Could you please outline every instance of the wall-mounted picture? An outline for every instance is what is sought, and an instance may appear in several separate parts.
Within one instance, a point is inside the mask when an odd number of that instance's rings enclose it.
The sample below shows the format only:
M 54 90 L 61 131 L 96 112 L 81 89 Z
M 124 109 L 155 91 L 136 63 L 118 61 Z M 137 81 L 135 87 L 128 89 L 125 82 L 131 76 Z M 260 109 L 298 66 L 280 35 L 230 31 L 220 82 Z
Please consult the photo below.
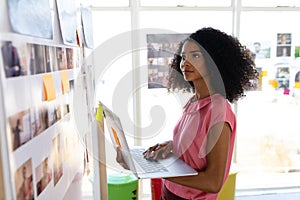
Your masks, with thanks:
M 49 126 L 48 106 L 47 103 L 43 103 L 36 106 L 32 106 L 34 107 L 30 108 L 31 118 L 31 129 L 33 137 L 35 137 L 40 134 L 48 128 Z
M 61 178 L 63 174 L 63 167 L 62 154 L 61 137 L 59 133 L 54 139 L 53 137 L 52 146 L 52 153 L 53 167 L 54 185 L 55 186 Z
M 5 75 L 7 78 L 11 77 L 15 77 L 25 75 L 27 74 L 26 59 L 26 52 L 25 54 L 26 49 L 25 44 L 11 41 L 2 41 L 1 44 L 1 48 L 3 64 Z
M 32 137 L 31 135 L 30 124 L 30 116 L 29 109 L 18 113 L 9 117 L 8 118 L 9 126 L 11 135 L 10 135 L 12 143 L 12 147 L 13 151 L 20 147 L 22 145 L 29 141 Z
M 277 36 L 277 44 L 280 45 L 289 45 L 293 42 L 292 41 L 291 33 L 278 33 Z
M 45 51 L 45 46 L 43 45 L 36 44 L 34 45 L 35 61 L 35 74 L 45 73 L 46 72 L 46 68 Z
M 85 7 L 81 7 L 81 19 L 83 30 L 84 37 L 86 46 L 89 48 L 93 48 L 94 47 L 93 32 L 93 27 L 92 12 L 91 10 Z
M 300 46 L 295 46 L 295 50 L 294 57 L 296 58 L 300 57 Z
M 36 167 L 35 171 L 36 187 L 37 195 L 39 196 L 49 184 L 52 179 L 52 170 L 50 160 L 47 156 L 42 162 L 41 164 Z
M 53 68 L 53 64 L 54 64 L 51 59 L 50 51 L 50 47 L 48 46 L 44 46 L 45 50 L 45 64 L 46 72 L 50 72 L 54 71 Z
M 278 82 L 278 88 L 281 89 L 288 89 L 290 86 L 290 68 L 288 67 L 277 67 L 276 74 L 276 79 Z
M 67 63 L 66 52 L 66 48 L 61 47 L 57 47 L 56 50 L 56 57 L 59 71 L 60 70 L 66 70 L 67 68 Z
M 250 42 L 247 46 L 254 55 L 255 59 L 259 59 L 270 58 L 271 52 L 271 42 L 267 41 L 253 41 L 255 42 Z
M 71 48 L 66 48 L 66 52 L 67 66 L 68 69 L 72 69 L 74 68 L 73 49 Z
M 300 82 L 300 71 L 298 71 L 295 76 L 295 82 Z
M 190 34 L 147 34 L 147 52 L 148 74 L 148 88 L 163 88 L 167 86 L 168 66 L 177 48 L 179 42 L 188 37 Z
M 57 71 L 59 70 L 56 56 L 56 47 L 52 46 L 47 47 L 49 48 L 50 64 L 51 62 L 52 69 L 53 71 Z
M 60 28 L 62 37 L 65 44 L 77 44 L 76 30 L 77 28 L 77 11 L 76 4 L 71 0 L 56 0 L 57 7 L 59 19 Z
M 42 38 L 52 39 L 53 36 L 52 21 L 50 5 L 50 0 L 41 0 L 37 1 L 27 0 L 10 0 L 7 1 L 9 18 L 11 26 L 14 32 L 27 35 L 34 36 Z
M 277 46 L 277 51 L 276 56 L 279 57 L 287 57 L 291 56 L 291 46 Z
M 32 177 L 32 164 L 31 159 L 29 159 L 16 170 L 14 174 L 15 185 L 16 197 L 17 200 L 33 200 L 34 198 L 33 175 Z

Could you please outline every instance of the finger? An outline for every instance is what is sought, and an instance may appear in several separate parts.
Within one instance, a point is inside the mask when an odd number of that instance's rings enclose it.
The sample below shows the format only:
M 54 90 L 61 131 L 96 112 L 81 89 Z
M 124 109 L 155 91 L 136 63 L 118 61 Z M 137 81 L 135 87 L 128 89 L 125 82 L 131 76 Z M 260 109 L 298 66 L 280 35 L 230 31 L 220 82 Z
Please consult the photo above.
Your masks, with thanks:
M 148 154 L 155 150 L 159 144 L 155 144 L 157 145 L 152 146 L 142 153 L 145 154 L 143 155 Z

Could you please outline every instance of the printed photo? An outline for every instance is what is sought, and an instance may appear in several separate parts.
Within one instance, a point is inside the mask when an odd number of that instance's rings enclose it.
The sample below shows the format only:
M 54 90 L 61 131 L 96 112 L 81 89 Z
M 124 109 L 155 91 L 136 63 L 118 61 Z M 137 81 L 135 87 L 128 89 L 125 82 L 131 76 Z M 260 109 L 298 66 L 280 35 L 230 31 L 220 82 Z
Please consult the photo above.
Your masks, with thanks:
M 35 63 L 35 74 L 39 74 L 44 73 L 46 72 L 46 68 L 45 53 L 45 49 L 44 45 L 34 44 Z
M 53 64 L 55 64 L 51 62 L 52 60 L 51 61 L 50 51 L 50 47 L 48 46 L 44 46 L 45 50 L 45 60 L 46 72 L 52 72 L 53 70 Z
M 53 140 L 52 143 L 52 153 L 53 167 L 54 185 L 55 186 L 61 178 L 63 174 L 63 167 L 62 154 L 61 137 L 59 133 Z
M 287 57 L 291 56 L 291 46 L 277 46 L 277 51 L 276 56 L 279 57 Z
M 256 41 L 254 42 L 250 42 L 247 46 L 254 55 L 254 58 L 257 59 L 261 59 L 270 58 L 271 50 L 271 42 L 265 41 Z
M 50 63 L 51 63 L 53 71 L 58 71 L 59 69 L 56 56 L 56 47 L 50 46 L 49 47 Z
M 288 67 L 278 67 L 277 70 L 276 75 L 276 79 L 278 82 L 278 88 L 287 89 L 290 87 L 290 68 Z
M 16 199 L 19 200 L 33 200 L 34 198 L 33 180 L 32 171 L 32 164 L 31 159 L 29 159 L 16 170 L 14 174 L 15 183 Z
M 37 1 L 25 0 L 20 1 L 18 0 L 7 0 L 8 7 L 8 11 L 10 23 L 14 32 L 15 32 L 27 35 L 39 37 L 48 39 L 52 39 L 53 33 L 51 11 L 49 0 L 41 0 Z
M 8 118 L 10 130 L 11 135 L 10 135 L 12 143 L 12 147 L 13 151 L 20 147 L 22 145 L 29 141 L 32 137 L 31 135 L 30 124 L 30 115 L 29 110 L 25 110 L 23 111 L 18 113 Z
M 52 179 L 52 171 L 51 166 L 49 162 L 50 161 L 48 157 L 46 157 L 42 162 L 41 164 L 37 166 L 35 170 L 36 186 L 37 195 L 38 195 L 44 191 L 44 190 L 49 184 Z
M 74 67 L 73 51 L 73 49 L 71 48 L 66 48 L 66 52 L 67 64 L 67 68 L 69 69 L 73 69 Z
M 56 55 L 58 67 L 59 70 L 63 70 L 67 69 L 67 64 L 66 53 L 66 49 L 61 47 L 57 47 L 56 50 Z
M 1 44 L 1 48 L 3 64 L 5 75 L 7 78 L 12 77 L 16 77 L 20 76 L 27 75 L 26 54 L 26 45 L 22 43 L 19 43 L 11 41 L 2 41 Z
M 295 46 L 295 50 L 294 57 L 296 58 L 300 57 L 300 46 Z
M 291 44 L 292 40 L 291 35 L 291 33 L 278 33 L 277 36 L 277 43 L 278 45 L 282 45 Z
M 44 131 L 49 127 L 49 118 L 47 102 L 33 107 L 30 109 L 31 119 L 31 130 L 33 137 L 35 137 L 42 133 Z

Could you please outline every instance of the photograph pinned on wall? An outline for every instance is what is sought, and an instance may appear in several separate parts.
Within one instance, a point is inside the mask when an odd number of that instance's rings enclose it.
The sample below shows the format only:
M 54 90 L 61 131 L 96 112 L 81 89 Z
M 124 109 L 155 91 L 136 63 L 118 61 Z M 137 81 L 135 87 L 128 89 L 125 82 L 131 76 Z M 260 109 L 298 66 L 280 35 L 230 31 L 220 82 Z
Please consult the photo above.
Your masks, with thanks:
M 300 68 L 297 68 L 295 71 L 295 73 L 293 77 L 294 79 L 293 92 L 293 96 L 299 98 L 300 96 Z
M 8 11 L 10 23 L 13 31 L 21 34 L 48 39 L 52 39 L 53 37 L 52 18 L 50 4 L 49 0 L 41 0 L 37 1 L 27 0 L 10 0 L 7 1 L 8 7 Z
M 31 108 L 30 107 L 31 119 L 31 131 L 34 138 L 46 130 L 49 126 L 49 122 L 48 109 L 47 102 L 45 102 L 43 103 L 38 105 Z
M 291 33 L 277 33 L 277 45 L 291 45 L 292 42 L 292 38 Z
M 51 181 L 52 179 L 52 170 L 50 161 L 49 157 L 46 157 L 35 169 L 35 174 L 36 186 L 37 196 L 38 196 L 44 191 Z
M 295 46 L 295 50 L 294 55 L 295 58 L 299 58 L 300 56 L 300 46 Z
M 80 8 L 81 14 L 81 21 L 83 29 L 83 31 L 86 47 L 91 48 L 95 47 L 94 46 L 93 33 L 93 27 L 92 12 L 89 8 L 80 6 L 82 7 Z
M 253 42 L 249 42 L 247 46 L 254 55 L 254 58 L 257 59 L 261 59 L 270 58 L 271 52 L 271 42 L 269 41 L 255 41 Z
M 29 109 L 27 109 L 9 117 L 8 116 L 8 120 L 10 131 L 7 132 L 10 133 L 10 138 L 12 146 L 12 150 L 14 151 L 27 142 L 32 138 L 31 134 L 30 123 L 30 114 Z
M 76 4 L 72 1 L 74 0 L 56 0 L 57 8 L 61 33 L 63 40 L 64 44 L 77 45 L 77 38 L 76 34 L 77 26 L 77 11 Z
M 30 75 L 32 75 L 36 74 L 36 66 L 35 55 L 34 44 L 28 44 L 26 45 L 27 53 L 27 63 L 29 70 Z
M 34 192 L 32 170 L 32 160 L 30 159 L 24 163 L 16 170 L 14 174 L 16 197 L 15 199 L 18 200 L 33 200 L 34 198 Z
M 58 134 L 57 135 L 52 141 L 52 156 L 53 168 L 54 186 L 57 184 L 63 175 L 63 168 L 62 151 L 61 140 L 61 136 L 62 135 Z
M 45 73 L 46 71 L 46 66 L 45 53 L 45 49 L 44 45 L 34 44 L 35 63 L 35 73 L 38 74 Z
M 53 70 L 53 66 L 54 62 L 53 64 L 51 57 L 50 53 L 51 54 L 50 50 L 50 46 L 46 46 L 45 44 L 44 48 L 45 48 L 44 52 L 45 50 L 45 71 L 47 72 L 51 72 L 55 70 Z
M 278 57 L 290 57 L 291 55 L 291 46 L 277 46 L 277 50 L 276 55 Z
M 300 83 L 300 71 L 297 71 L 295 75 L 294 81 Z
M 42 132 L 42 128 L 41 115 L 39 111 L 38 107 L 34 106 L 30 108 L 30 125 L 31 129 L 30 127 L 32 137 L 36 137 L 37 136 Z
M 173 57 L 179 43 L 179 42 L 183 40 L 189 36 L 189 34 L 147 34 L 147 54 L 148 76 L 148 88 L 164 88 L 167 86 L 168 66 Z
M 276 56 L 279 57 L 290 57 L 291 55 L 291 49 L 292 37 L 291 33 L 277 33 L 277 43 Z
M 52 71 L 54 72 L 59 70 L 57 61 L 56 52 L 56 47 L 52 46 L 49 46 L 49 52 L 50 62 L 52 67 Z
M 278 82 L 278 89 L 283 89 L 288 90 L 290 87 L 290 68 L 286 66 L 282 66 L 284 67 L 277 67 L 276 72 L 276 79 Z
M 58 66 L 58 70 L 66 70 L 67 68 L 67 63 L 66 52 L 66 48 L 62 47 L 57 47 L 56 50 L 56 57 Z
M 74 59 L 73 53 L 73 49 L 71 48 L 66 48 L 66 53 L 67 65 L 67 69 L 73 69 L 74 67 L 74 61 L 73 57 Z
M 57 122 L 56 106 L 56 102 L 54 101 L 50 102 L 47 102 L 48 106 L 48 125 L 49 127 L 53 125 Z
M 16 77 L 20 76 L 27 75 L 26 53 L 26 44 L 21 42 L 15 41 L 1 41 L 1 48 L 3 64 L 5 75 L 7 78 L 12 77 Z
M 262 67 L 256 67 L 257 71 L 258 71 L 259 75 L 258 79 L 252 80 L 250 80 L 250 82 L 253 87 L 251 87 L 251 90 L 257 91 L 261 91 L 262 89 Z

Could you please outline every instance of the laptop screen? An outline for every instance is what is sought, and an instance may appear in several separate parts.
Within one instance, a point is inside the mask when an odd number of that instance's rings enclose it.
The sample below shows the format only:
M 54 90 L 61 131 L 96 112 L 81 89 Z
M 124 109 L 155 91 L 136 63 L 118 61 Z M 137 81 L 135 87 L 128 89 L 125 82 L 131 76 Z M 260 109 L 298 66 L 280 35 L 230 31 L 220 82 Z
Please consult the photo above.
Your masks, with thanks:
M 106 124 L 106 127 L 109 133 L 110 137 L 115 149 L 118 147 L 121 149 L 122 155 L 124 160 L 130 169 L 134 172 L 136 172 L 136 170 L 134 166 L 132 157 L 131 156 L 130 151 L 124 132 L 120 119 L 115 113 L 108 108 L 102 103 L 101 103 Z

